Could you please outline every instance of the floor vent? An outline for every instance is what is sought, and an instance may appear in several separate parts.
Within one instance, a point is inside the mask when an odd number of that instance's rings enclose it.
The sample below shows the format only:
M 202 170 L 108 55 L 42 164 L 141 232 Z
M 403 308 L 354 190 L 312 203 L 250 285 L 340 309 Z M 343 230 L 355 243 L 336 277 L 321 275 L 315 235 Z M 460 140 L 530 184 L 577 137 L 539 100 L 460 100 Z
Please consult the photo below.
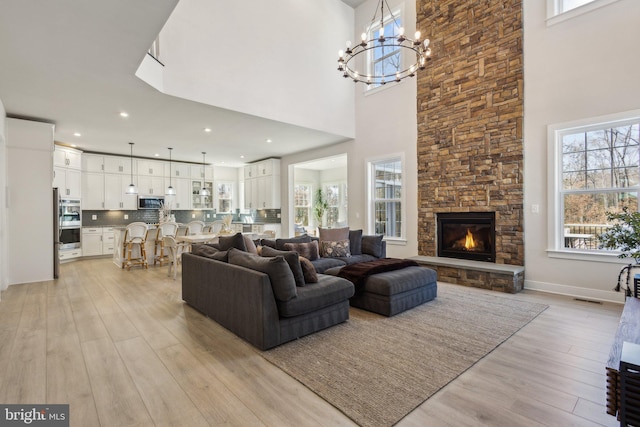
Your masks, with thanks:
M 574 298 L 575 301 L 584 302 L 586 302 L 594 304 L 602 304 L 602 302 L 600 301 L 589 300 L 580 298 Z

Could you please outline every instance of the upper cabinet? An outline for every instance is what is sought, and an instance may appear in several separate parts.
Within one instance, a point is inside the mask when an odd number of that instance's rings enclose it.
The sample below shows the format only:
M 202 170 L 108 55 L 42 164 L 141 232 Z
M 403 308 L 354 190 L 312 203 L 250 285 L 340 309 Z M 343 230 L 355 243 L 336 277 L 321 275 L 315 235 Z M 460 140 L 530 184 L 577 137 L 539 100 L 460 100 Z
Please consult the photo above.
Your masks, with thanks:
M 61 167 L 73 169 L 80 170 L 82 166 L 81 157 L 81 151 L 56 145 L 54 152 L 54 167 Z
M 191 164 L 184 163 L 172 162 L 170 166 L 168 161 L 165 166 L 165 176 L 169 177 L 170 176 L 176 178 L 191 178 Z
M 214 172 L 213 167 L 209 166 L 199 166 L 191 165 L 190 170 L 190 174 L 192 179 L 208 180 L 213 180 Z
M 132 160 L 126 157 L 112 156 L 104 156 L 104 172 L 109 173 L 131 174 Z M 135 175 L 135 169 L 134 172 Z
M 165 174 L 165 162 L 161 161 L 153 160 L 141 160 L 137 160 L 137 172 L 138 176 L 148 176 L 163 177 Z
M 104 156 L 100 155 L 90 154 L 82 154 L 82 170 L 88 172 L 94 172 L 99 173 L 104 171 Z
M 281 208 L 280 191 L 280 160 L 276 159 L 267 159 L 260 162 L 245 166 L 244 172 L 245 180 L 245 189 L 244 193 L 245 197 L 245 208 L 252 209 L 276 209 Z

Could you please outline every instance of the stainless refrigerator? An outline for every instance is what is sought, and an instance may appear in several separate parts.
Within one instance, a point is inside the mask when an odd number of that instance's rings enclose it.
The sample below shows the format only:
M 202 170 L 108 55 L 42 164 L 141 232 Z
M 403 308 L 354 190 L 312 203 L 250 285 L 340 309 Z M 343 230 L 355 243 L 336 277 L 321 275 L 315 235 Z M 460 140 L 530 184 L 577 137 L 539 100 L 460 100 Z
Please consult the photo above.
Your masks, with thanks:
M 59 276 L 60 265 L 59 250 L 61 242 L 60 239 L 60 205 L 59 192 L 57 187 L 53 189 L 53 264 L 53 276 L 56 280 Z

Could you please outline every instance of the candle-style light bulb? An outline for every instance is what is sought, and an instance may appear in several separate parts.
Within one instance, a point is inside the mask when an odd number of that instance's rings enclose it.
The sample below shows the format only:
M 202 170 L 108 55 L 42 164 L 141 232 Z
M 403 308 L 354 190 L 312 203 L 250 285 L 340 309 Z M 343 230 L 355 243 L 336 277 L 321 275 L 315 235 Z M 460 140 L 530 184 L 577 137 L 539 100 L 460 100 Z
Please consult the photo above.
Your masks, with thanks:
M 338 55 L 340 59 L 342 59 L 344 54 L 343 50 L 339 50 Z
M 364 31 L 361 35 L 361 39 L 363 42 L 367 40 L 367 35 Z
M 350 40 L 346 42 L 346 46 L 347 50 L 351 48 L 352 45 Z
M 429 40 L 428 38 L 424 40 L 423 44 L 425 49 L 429 47 L 430 43 L 430 38 Z
M 380 39 L 384 39 L 384 27 L 381 27 L 379 30 L 379 37 Z
M 403 36 L 405 31 L 404 27 L 400 27 L 398 33 L 401 36 Z
M 419 41 L 420 37 L 421 37 L 421 33 L 420 31 L 416 31 L 415 34 L 415 41 Z

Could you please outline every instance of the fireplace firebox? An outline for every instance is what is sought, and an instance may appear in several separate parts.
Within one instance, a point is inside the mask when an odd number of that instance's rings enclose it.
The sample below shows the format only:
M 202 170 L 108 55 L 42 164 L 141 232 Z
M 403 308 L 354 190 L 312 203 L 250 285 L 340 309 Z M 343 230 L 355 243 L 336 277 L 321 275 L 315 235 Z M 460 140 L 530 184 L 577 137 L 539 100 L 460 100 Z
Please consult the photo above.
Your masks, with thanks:
M 491 262 L 495 262 L 496 257 L 495 242 L 495 212 L 466 212 L 462 213 L 437 213 L 437 251 L 439 257 L 446 257 Z

